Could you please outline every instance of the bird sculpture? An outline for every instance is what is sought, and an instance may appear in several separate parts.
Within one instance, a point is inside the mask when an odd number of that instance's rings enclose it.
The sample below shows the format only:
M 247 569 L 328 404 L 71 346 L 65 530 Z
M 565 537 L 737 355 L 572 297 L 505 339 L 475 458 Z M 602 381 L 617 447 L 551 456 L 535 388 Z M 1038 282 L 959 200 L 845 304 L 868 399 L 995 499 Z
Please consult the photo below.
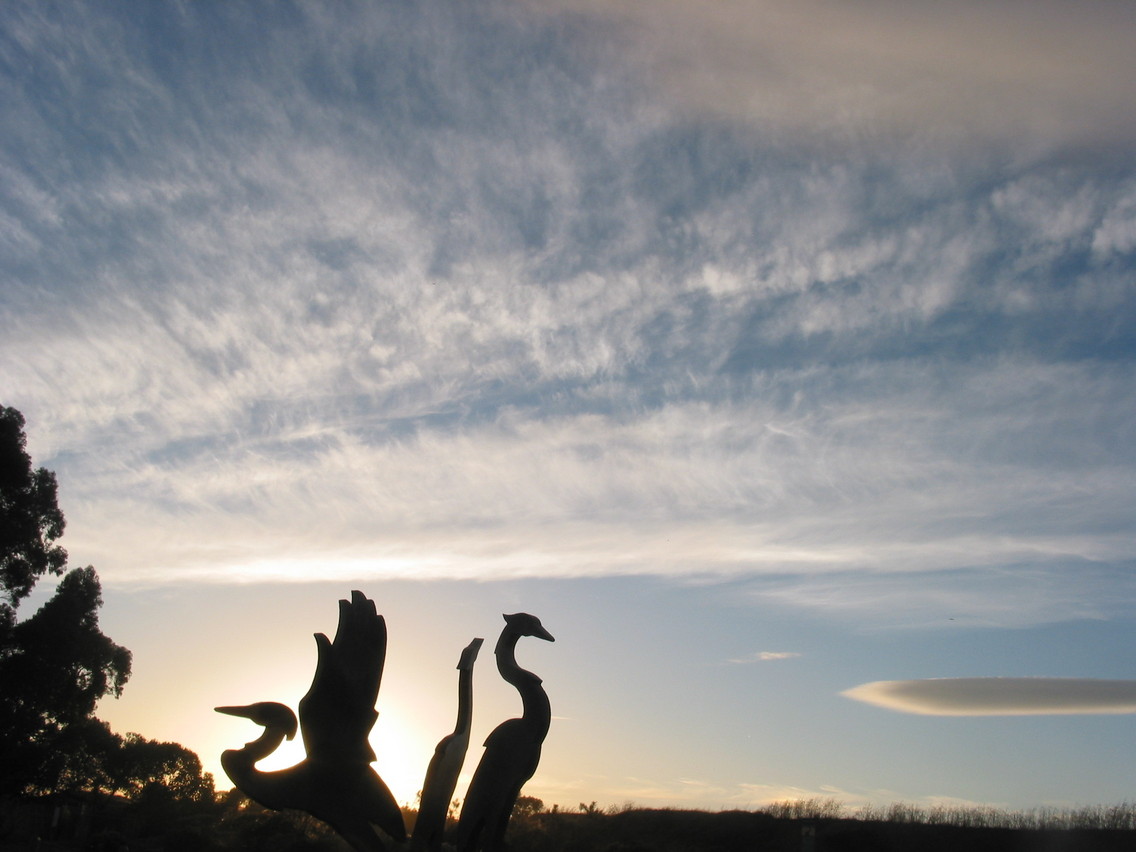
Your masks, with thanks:
M 457 668 L 459 672 L 458 709 L 454 731 L 439 742 L 428 766 L 422 790 L 420 805 L 414 827 L 412 849 L 436 852 L 441 849 L 449 807 L 468 748 L 472 718 L 473 696 L 472 684 L 474 663 L 484 639 L 476 637 L 462 652 Z
M 354 590 L 350 601 L 340 600 L 338 626 L 333 643 L 322 633 L 315 634 L 318 651 L 317 666 L 310 689 L 299 704 L 299 725 L 307 756 L 293 767 L 277 771 L 261 771 L 254 765 L 274 751 L 283 740 L 295 737 L 297 718 L 287 706 L 273 702 L 215 708 L 218 712 L 249 719 L 266 728 L 261 736 L 240 749 L 223 751 L 220 764 L 231 780 L 248 797 L 270 809 L 301 809 L 329 825 L 358 852 L 383 852 L 386 848 L 372 824 L 400 843 L 407 838 L 402 814 L 391 792 L 370 764 L 377 759 L 367 740 L 378 715 L 375 706 L 384 665 L 387 640 L 385 622 L 372 601 Z
M 484 743 L 485 751 L 470 783 L 460 816 L 456 837 L 457 852 L 495 852 L 500 849 L 513 807 L 524 783 L 534 774 L 539 762 L 542 744 L 547 734 L 551 719 L 550 704 L 539 677 L 519 666 L 515 658 L 515 647 L 521 637 L 530 636 L 553 642 L 554 638 L 535 616 L 526 613 L 504 614 L 506 624 L 495 647 L 497 666 L 502 678 L 518 690 L 523 704 L 522 717 L 507 720 L 492 731 Z

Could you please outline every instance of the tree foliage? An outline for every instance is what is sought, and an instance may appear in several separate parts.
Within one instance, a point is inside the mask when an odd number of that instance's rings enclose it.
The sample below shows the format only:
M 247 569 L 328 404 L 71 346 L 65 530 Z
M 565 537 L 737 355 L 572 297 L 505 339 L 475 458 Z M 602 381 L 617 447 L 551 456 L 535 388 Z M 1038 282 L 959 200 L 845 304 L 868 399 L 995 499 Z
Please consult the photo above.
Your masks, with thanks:
M 6 611 L 0 615 L 10 625 L 14 619 L 12 611 L 31 591 L 37 579 L 45 573 L 58 574 L 63 572 L 67 557 L 66 551 L 54 543 L 63 533 L 65 522 L 57 503 L 57 485 L 54 473 L 43 468 L 33 469 L 26 447 L 23 415 L 14 408 L 0 406 L 0 595 L 4 600 L 0 605 Z
M 70 778 L 81 786 L 89 786 L 74 765 L 80 755 L 94 756 L 107 747 L 102 727 L 94 717 L 96 702 L 106 694 L 120 695 L 130 673 L 131 653 L 108 638 L 100 631 L 96 612 L 101 604 L 101 588 L 93 567 L 74 569 L 63 576 L 54 595 L 31 617 L 13 626 L 0 653 L 0 681 L 4 684 L 0 705 L 0 790 L 11 793 L 61 788 Z
M 149 740 L 133 732 L 118 740 L 118 745 L 108 756 L 106 768 L 108 790 L 134 798 L 151 795 L 157 790 L 172 800 L 190 802 L 213 802 L 214 788 L 212 774 L 203 772 L 199 757 L 192 751 L 177 743 Z
M 512 813 L 514 818 L 526 818 L 534 816 L 544 811 L 544 801 L 534 796 L 529 796 L 521 795 L 516 799 Z
M 96 704 L 103 696 L 120 694 L 131 672 L 131 653 L 105 636 L 99 628 L 98 611 L 102 603 L 101 587 L 95 570 L 90 566 L 65 572 L 67 553 L 53 542 L 63 533 L 64 517 L 57 504 L 55 474 L 42 468 L 33 471 L 23 431 L 24 419 L 17 410 L 0 406 L 0 685 L 0 793 L 10 794 L 96 785 L 100 755 L 113 745 L 113 734 L 93 716 Z M 44 573 L 63 575 L 52 597 L 33 615 L 17 623 L 14 611 Z

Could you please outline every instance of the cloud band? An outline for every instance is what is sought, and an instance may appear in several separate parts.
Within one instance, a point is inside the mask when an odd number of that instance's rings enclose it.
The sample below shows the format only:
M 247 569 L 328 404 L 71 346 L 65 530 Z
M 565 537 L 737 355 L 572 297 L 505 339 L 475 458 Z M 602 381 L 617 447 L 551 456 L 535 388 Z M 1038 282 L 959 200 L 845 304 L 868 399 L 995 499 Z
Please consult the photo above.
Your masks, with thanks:
M 893 710 L 924 715 L 957 716 L 1092 714 L 1117 714 L 1136 713 L 1136 680 L 1040 678 L 951 678 L 920 680 L 880 681 L 863 684 L 840 693 L 849 698 Z

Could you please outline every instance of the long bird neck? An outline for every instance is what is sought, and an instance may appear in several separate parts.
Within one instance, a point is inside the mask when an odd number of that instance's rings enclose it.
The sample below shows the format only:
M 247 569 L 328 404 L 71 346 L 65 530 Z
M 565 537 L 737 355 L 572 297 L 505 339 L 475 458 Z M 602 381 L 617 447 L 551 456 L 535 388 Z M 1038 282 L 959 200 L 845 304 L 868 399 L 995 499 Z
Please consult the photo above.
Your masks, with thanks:
M 469 730 L 472 719 L 472 695 L 473 673 L 472 668 L 462 670 L 459 674 L 458 701 L 458 710 L 454 733 L 460 734 Z
M 262 805 L 271 809 L 292 808 L 306 809 L 302 796 L 297 799 L 297 791 L 290 777 L 296 768 L 266 772 L 255 768 L 256 763 L 274 752 L 285 738 L 284 730 L 269 726 L 259 738 L 248 743 L 240 750 L 227 750 L 221 754 L 221 765 L 228 776 L 245 795 Z
M 503 679 L 517 689 L 521 697 L 523 705 L 523 721 L 535 730 L 547 732 L 551 719 L 550 704 L 539 677 L 519 666 L 515 658 L 515 647 L 521 635 L 510 631 L 504 631 L 496 645 L 495 652 L 498 670 Z
M 260 737 L 248 743 L 242 749 L 226 751 L 222 757 L 231 760 L 236 765 L 245 767 L 250 771 L 257 762 L 272 754 L 280 745 L 286 737 L 282 729 L 267 726 Z

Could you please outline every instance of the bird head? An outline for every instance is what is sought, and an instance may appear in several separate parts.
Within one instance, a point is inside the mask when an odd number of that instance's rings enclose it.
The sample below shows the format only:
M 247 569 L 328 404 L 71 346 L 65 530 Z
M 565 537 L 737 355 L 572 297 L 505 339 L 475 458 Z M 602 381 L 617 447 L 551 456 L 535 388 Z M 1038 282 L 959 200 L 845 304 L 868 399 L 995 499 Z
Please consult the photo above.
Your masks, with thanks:
M 481 638 L 475 638 L 471 642 L 463 651 L 456 669 L 463 671 L 468 671 L 472 670 L 480 648 L 484 640 Z
M 504 619 L 510 628 L 522 636 L 529 636 L 539 638 L 547 641 L 554 642 L 554 637 L 544 628 L 537 617 L 527 613 L 516 613 L 514 614 L 503 614 Z
M 268 729 L 280 730 L 288 740 L 293 740 L 297 730 L 297 718 L 291 709 L 282 704 L 274 702 L 259 702 L 250 705 L 242 706 L 226 706 L 216 707 L 214 711 L 229 715 L 247 718 Z

